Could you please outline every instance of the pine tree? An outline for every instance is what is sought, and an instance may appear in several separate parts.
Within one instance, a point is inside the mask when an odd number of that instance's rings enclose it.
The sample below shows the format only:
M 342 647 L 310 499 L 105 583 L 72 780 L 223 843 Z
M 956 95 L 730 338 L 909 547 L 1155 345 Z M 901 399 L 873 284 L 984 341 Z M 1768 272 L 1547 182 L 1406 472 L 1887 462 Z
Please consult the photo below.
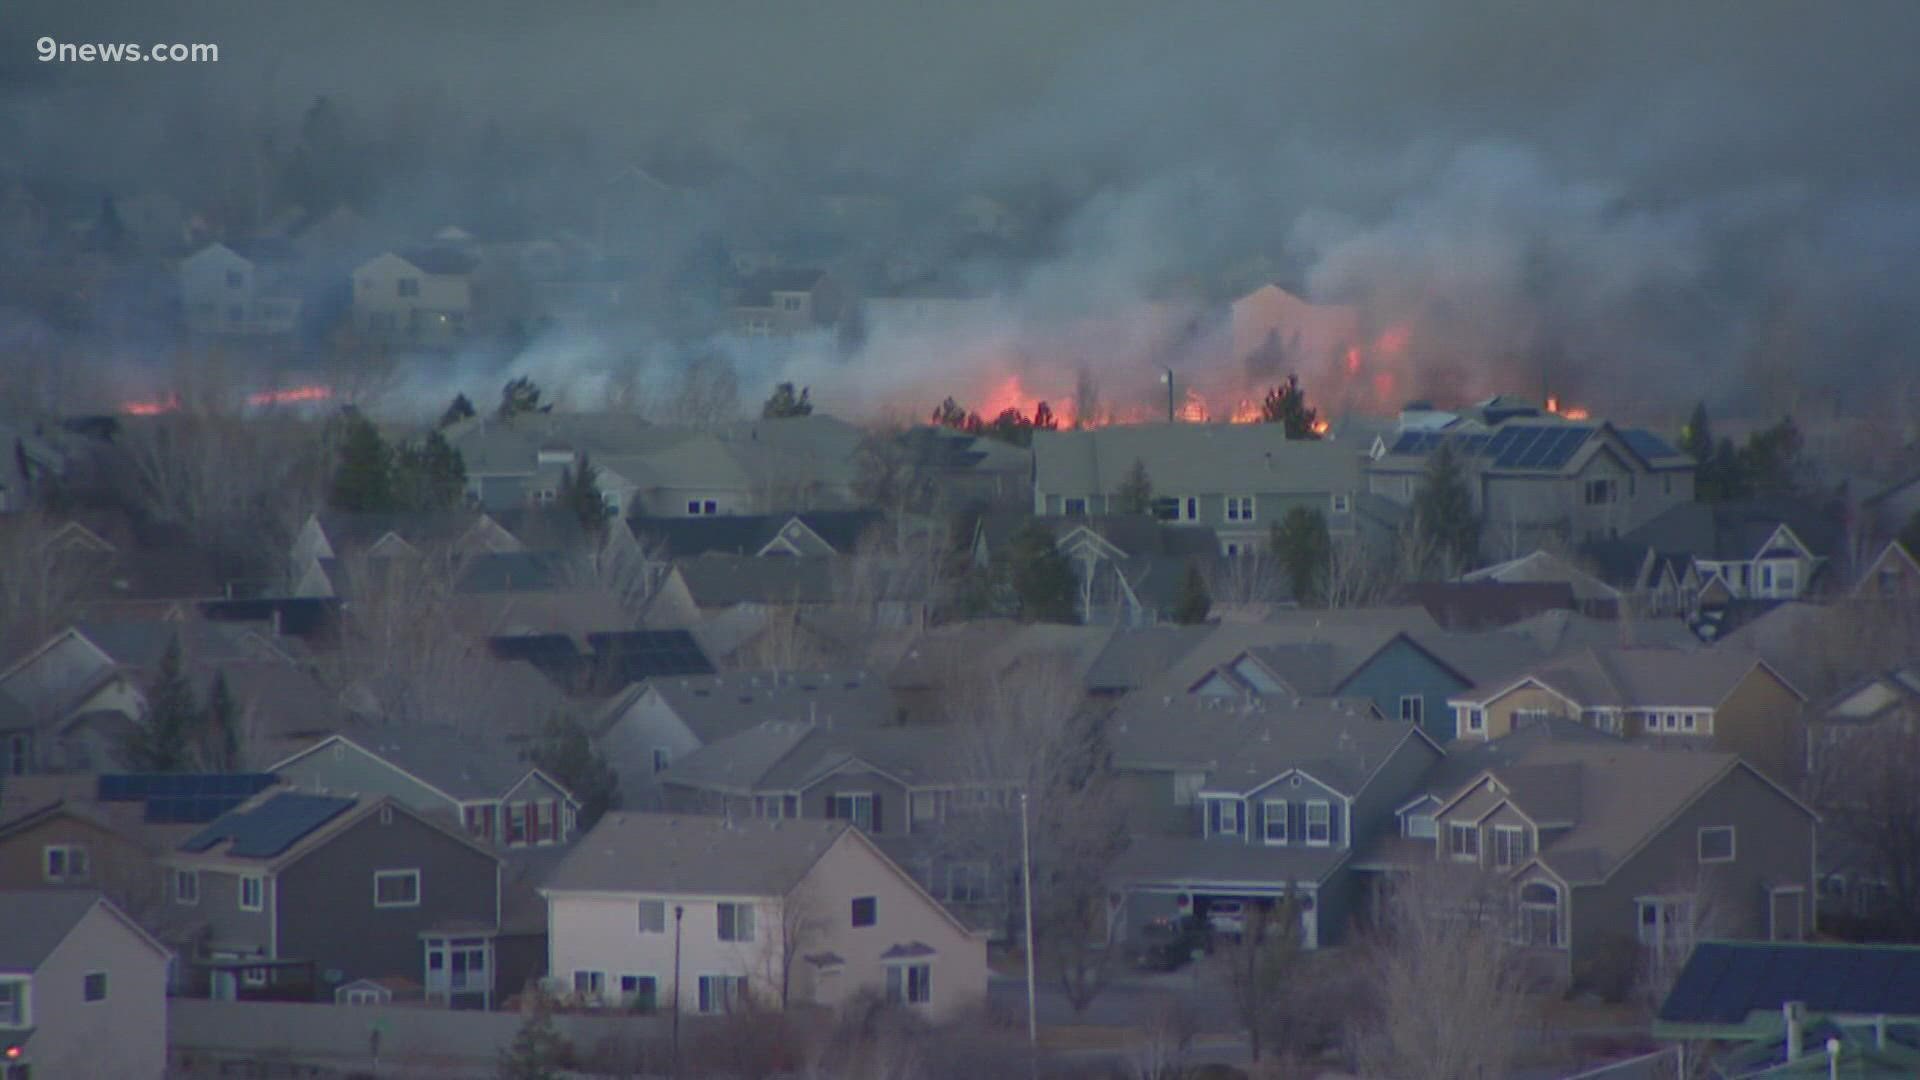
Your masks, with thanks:
M 1145 515 L 1151 512 L 1153 497 L 1152 483 L 1143 460 L 1136 458 L 1117 489 L 1114 498 L 1116 512 L 1125 515 Z
M 1198 562 L 1189 560 L 1179 597 L 1171 613 L 1173 621 L 1182 625 L 1197 625 L 1206 621 L 1211 611 L 1212 599 Z
M 1017 533 L 1010 544 L 1008 553 L 1009 579 L 1018 602 L 1020 619 L 1030 622 L 1039 621 L 1070 623 L 1078 621 L 1078 580 L 1070 563 L 1057 548 L 1053 534 L 1037 521 L 1028 524 Z
M 217 672 L 210 690 L 204 717 L 200 756 L 202 770 L 213 772 L 229 772 L 237 770 L 240 764 L 239 706 L 233 697 L 223 672 Z
M 1712 434 L 1710 419 L 1704 402 L 1698 402 L 1681 432 L 1680 449 L 1694 458 L 1699 466 L 1705 467 L 1712 458 L 1715 445 Z
M 522 376 L 511 380 L 503 386 L 500 404 L 497 413 L 498 419 L 507 420 L 522 414 L 547 412 L 552 407 L 541 405 L 541 391 L 528 377 Z
M 395 508 L 429 512 L 448 510 L 459 506 L 465 496 L 466 474 L 462 455 L 450 445 L 439 431 L 432 431 L 420 442 L 402 447 L 393 460 L 391 485 L 393 490 L 392 501 Z
M 568 789 L 581 803 L 577 826 L 583 831 L 591 828 L 618 800 L 618 776 L 603 757 L 597 753 L 583 726 L 574 718 L 557 714 L 549 722 L 533 757 L 534 763 Z
M 1322 599 L 1331 555 L 1331 542 L 1326 518 L 1317 510 L 1297 505 L 1287 511 L 1272 530 L 1271 542 L 1275 556 L 1288 576 L 1295 601 L 1304 604 Z
M 531 1009 L 511 1044 L 501 1052 L 497 1073 L 500 1080 L 560 1080 L 571 1056 L 569 1046 L 553 1021 L 551 1002 L 543 991 L 536 989 L 531 993 Z
M 121 749 L 122 762 L 130 771 L 162 773 L 187 771 L 193 763 L 193 737 L 201 726 L 201 714 L 183 670 L 179 640 L 176 636 L 168 645 L 152 680 L 146 688 L 147 709 L 141 725 L 128 736 Z
M 1783 418 L 1778 424 L 1752 434 L 1738 456 L 1741 478 L 1754 495 L 1776 497 L 1791 497 L 1800 492 L 1801 485 L 1801 454 L 1803 439 L 1791 416 Z
M 1472 565 L 1479 551 L 1480 523 L 1473 511 L 1471 492 L 1462 468 L 1449 443 L 1443 441 L 1430 458 L 1425 475 L 1411 505 L 1411 525 L 1425 549 L 1431 551 L 1437 564 L 1422 568 L 1423 572 L 1449 577 Z
M 607 502 L 598 487 L 599 472 L 584 452 L 580 458 L 578 469 L 563 469 L 557 503 L 576 517 L 588 532 L 596 535 L 605 528 L 608 511 Z
M 464 393 L 458 393 L 441 416 L 438 426 L 442 428 L 451 426 L 465 419 L 474 417 L 476 413 L 473 405 Z
M 393 454 L 373 424 L 363 416 L 355 415 L 348 419 L 329 498 L 329 504 L 336 510 L 367 513 L 388 511 L 394 508 L 393 473 Z
M 1303 390 L 1296 375 L 1289 375 L 1285 382 L 1269 390 L 1261 406 L 1262 422 L 1282 424 L 1288 440 L 1319 439 L 1317 410 L 1307 406 Z
M 813 407 L 810 398 L 810 389 L 803 387 L 796 392 L 795 383 L 783 382 L 776 386 L 773 393 L 763 406 L 762 418 L 775 419 L 812 415 Z

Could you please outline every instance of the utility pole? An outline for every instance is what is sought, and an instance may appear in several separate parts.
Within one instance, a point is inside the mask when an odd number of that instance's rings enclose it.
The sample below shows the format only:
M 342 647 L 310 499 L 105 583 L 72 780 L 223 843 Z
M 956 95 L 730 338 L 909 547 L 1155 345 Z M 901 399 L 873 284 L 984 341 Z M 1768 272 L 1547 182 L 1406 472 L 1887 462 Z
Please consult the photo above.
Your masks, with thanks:
M 1174 376 L 1171 367 L 1164 369 L 1162 380 L 1167 385 L 1167 422 L 1171 424 L 1175 422 Z
M 1029 796 L 1025 790 L 1020 795 L 1024 913 L 1024 944 L 1026 976 L 1028 1027 L 1031 1071 L 1037 1076 L 1037 1019 L 1031 857 L 1028 815 Z
M 682 989 L 680 985 L 681 975 L 681 935 L 684 910 L 683 905 L 676 904 L 674 909 L 675 927 L 673 986 L 674 1001 L 672 1023 L 672 1047 L 673 1075 L 677 1080 L 681 1076 L 680 1025 Z

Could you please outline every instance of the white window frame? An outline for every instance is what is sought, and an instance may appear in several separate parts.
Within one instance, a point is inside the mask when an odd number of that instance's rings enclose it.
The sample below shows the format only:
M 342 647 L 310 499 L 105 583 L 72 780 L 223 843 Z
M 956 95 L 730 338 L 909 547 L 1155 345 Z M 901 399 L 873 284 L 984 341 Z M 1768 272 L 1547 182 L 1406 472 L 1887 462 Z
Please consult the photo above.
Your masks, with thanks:
M 259 912 L 264 910 L 265 876 L 258 874 L 240 874 L 236 879 L 237 905 L 240 911 Z M 248 902 L 249 885 L 253 894 L 253 903 Z
M 373 898 L 374 907 L 380 909 L 405 908 L 416 908 L 420 906 L 422 893 L 421 872 L 416 868 L 377 870 L 373 876 L 374 881 Z M 388 880 L 402 881 L 412 880 L 412 892 L 411 899 L 398 901 L 381 901 L 381 885 Z
M 171 875 L 174 903 L 183 906 L 197 906 L 199 902 L 200 888 L 200 877 L 198 869 L 175 869 Z M 190 887 L 182 887 L 187 882 L 191 883 Z
M 1636 898 L 1635 937 L 1641 946 L 1658 951 L 1663 957 L 1674 958 L 1683 955 L 1691 947 L 1693 934 L 1692 921 L 1693 898 L 1685 896 L 1646 896 Z M 1647 915 L 1650 910 L 1655 915 L 1650 925 Z
M 636 907 L 636 931 L 641 935 L 664 934 L 666 930 L 667 902 L 661 898 L 643 898 L 638 901 Z M 657 919 L 649 919 L 649 913 L 657 913 Z
M 1566 949 L 1566 936 L 1562 925 L 1561 900 L 1563 893 L 1559 886 L 1547 881 L 1525 881 L 1516 891 L 1520 916 L 1516 936 L 1521 944 L 1536 948 Z M 1552 918 L 1551 940 L 1545 943 L 1533 941 L 1532 924 L 1528 913 L 1548 912 Z M 1552 890 L 1556 899 L 1551 904 L 1544 902 L 1525 899 L 1525 889 L 1539 887 Z
M 1332 802 L 1328 800 L 1304 800 L 1303 824 L 1304 842 L 1307 846 L 1318 847 L 1332 847 L 1331 831 L 1332 813 Z M 1316 810 L 1322 819 L 1315 825 Z M 1315 835 L 1316 827 L 1322 832 L 1317 839 Z
M 910 963 L 893 963 L 887 965 L 886 986 L 886 997 L 890 1003 L 912 1006 L 924 1006 L 932 1004 L 932 963 L 924 960 Z
M 1403 819 L 1404 836 L 1415 839 L 1436 839 L 1438 835 L 1437 821 L 1431 813 L 1406 814 Z M 1418 823 L 1425 822 L 1424 827 Z
M 14 987 L 9 997 L 10 1007 L 0 1008 L 0 1030 L 32 1028 L 31 991 L 31 979 L 27 977 L 0 977 L 0 987 Z
M 671 752 L 669 748 L 656 746 L 652 748 L 651 758 L 652 772 L 656 775 L 667 770 L 671 764 Z
M 1338 515 L 1351 513 L 1351 495 L 1343 493 L 1336 493 L 1331 495 L 1330 500 L 1331 513 Z
M 1696 851 L 1699 863 L 1706 864 L 1727 863 L 1737 861 L 1737 831 L 1734 825 L 1700 826 L 1696 833 Z M 1727 835 L 1727 852 L 1725 856 L 1708 857 L 1704 849 L 1705 838 L 1708 833 L 1717 833 L 1724 831 Z
M 1256 505 L 1254 495 L 1227 496 L 1225 500 L 1225 508 L 1226 520 L 1232 522 L 1252 522 L 1256 520 Z
M 43 846 L 41 867 L 44 881 L 50 884 L 67 884 L 91 881 L 91 865 L 90 854 L 85 846 L 76 844 L 54 844 Z M 53 865 L 56 855 L 60 859 L 61 869 L 56 872 Z
M 83 973 L 82 986 L 83 1004 L 101 1003 L 109 999 L 109 986 L 108 973 L 103 970 L 95 970 Z M 100 992 L 97 997 L 91 996 L 91 981 L 97 977 L 99 980 Z
M 872 831 L 874 793 L 869 791 L 832 792 L 831 798 L 834 811 L 834 819 L 850 821 L 867 833 Z M 863 815 L 858 809 L 862 804 L 866 807 Z M 845 807 L 848 812 L 844 813 L 842 800 L 846 800 Z
M 720 902 L 716 904 L 716 940 L 728 943 L 752 943 L 756 940 L 757 922 L 754 903 Z M 746 915 L 742 932 L 742 912 Z
M 738 1006 L 744 1005 L 749 998 L 750 991 L 747 977 L 743 975 L 718 973 L 698 975 L 696 982 L 697 995 L 696 1010 L 701 1015 L 715 1015 L 733 1012 Z
M 660 977 L 650 973 L 629 973 L 619 974 L 617 982 L 621 1008 L 633 1009 L 637 1006 L 635 1000 L 639 995 L 642 980 L 651 983 L 651 1006 L 643 1012 L 649 1015 L 659 1012 L 660 1006 Z M 634 985 L 629 989 L 629 982 Z
M 1493 829 L 1494 866 L 1504 869 L 1515 869 L 1525 864 L 1532 856 L 1530 839 L 1524 826 L 1496 825 Z M 1516 857 L 1516 848 L 1521 848 L 1521 853 Z
M 1287 845 L 1290 839 L 1288 831 L 1288 804 L 1286 800 L 1275 800 L 1269 799 L 1263 801 L 1263 825 L 1262 838 L 1265 843 L 1271 845 Z M 1277 836 L 1275 826 L 1278 822 Z
M 1480 707 L 1468 707 L 1465 711 L 1465 731 L 1472 733 L 1484 733 L 1486 729 L 1486 716 L 1485 709 Z
M 1453 861 L 1479 863 L 1481 858 L 1480 830 L 1477 824 L 1458 822 L 1448 822 L 1448 852 Z M 1471 843 L 1462 845 L 1456 841 L 1462 837 L 1470 838 Z M 1471 851 L 1462 850 L 1465 847 L 1471 847 Z
M 576 998 L 604 1001 L 606 973 L 604 971 L 587 969 L 574 969 L 573 974 L 573 993 Z M 586 985 L 582 986 L 583 980 Z
M 1399 699 L 1399 714 L 1402 721 L 1419 725 L 1424 723 L 1424 695 L 1402 695 Z
M 1245 800 L 1228 796 L 1207 796 L 1202 798 L 1206 835 L 1217 835 L 1232 836 L 1244 838 L 1246 825 L 1245 816 Z M 1212 808 L 1215 803 L 1233 807 L 1233 829 L 1215 828 L 1216 816 L 1221 826 L 1226 825 L 1226 816 L 1224 811 L 1217 815 Z
M 1065 497 L 1062 501 L 1062 510 L 1063 516 L 1072 517 L 1088 517 L 1088 500 L 1083 497 Z

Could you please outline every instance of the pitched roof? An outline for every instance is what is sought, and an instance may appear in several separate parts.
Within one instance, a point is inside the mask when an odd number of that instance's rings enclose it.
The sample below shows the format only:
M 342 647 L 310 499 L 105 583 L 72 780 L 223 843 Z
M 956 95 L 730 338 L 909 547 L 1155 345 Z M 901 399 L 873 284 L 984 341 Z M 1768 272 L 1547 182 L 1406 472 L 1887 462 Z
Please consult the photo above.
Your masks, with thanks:
M 1920 949 L 1912 946 L 1708 941 L 1696 945 L 1660 1007 L 1657 1019 L 1661 1024 L 1738 1025 L 1755 1013 L 1777 1015 L 1787 1002 L 1802 1002 L 1810 1013 L 1885 1016 L 1909 1020 L 1920 1018 Z
M 1328 646 L 1329 679 L 1333 684 L 1343 679 L 1400 631 L 1438 632 L 1439 626 L 1418 606 L 1343 610 L 1288 609 L 1277 613 L 1270 621 L 1254 623 L 1224 622 L 1207 628 L 1208 633 L 1156 677 L 1145 682 L 1137 692 L 1146 697 L 1182 695 L 1215 668 L 1261 646 L 1323 644 Z
M 1678 504 L 1620 536 L 1621 541 L 1663 552 L 1682 553 L 1709 560 L 1749 560 L 1761 555 L 1764 545 L 1779 527 L 1785 524 L 1816 558 L 1838 554 L 1844 529 L 1843 522 L 1824 508 L 1804 500 L 1757 499 L 1734 502 Z
M 30 972 L 36 970 L 59 946 L 80 922 L 103 898 L 100 893 L 90 890 L 57 890 L 36 889 L 0 892 L 0 972 Z
M 1140 424 L 1071 431 L 1040 431 L 1034 433 L 1035 485 L 1044 492 L 1063 495 L 1106 494 L 1118 488 L 1136 460 L 1145 464 L 1156 493 L 1199 494 L 1227 491 L 1307 493 L 1350 492 L 1362 489 L 1362 454 L 1351 445 L 1319 440 L 1287 440 L 1280 424 Z
M 1573 610 L 1576 606 L 1574 590 L 1569 582 L 1545 582 L 1455 581 L 1409 583 L 1400 588 L 1401 599 L 1424 607 L 1438 624 L 1450 630 L 1475 631 L 1502 627 L 1543 612 L 1554 610 Z
M 542 891 L 631 892 L 765 897 L 786 895 L 851 826 L 843 821 L 732 819 L 714 816 L 667 815 L 616 811 L 608 813 L 579 841 L 546 881 Z
M 749 603 L 775 606 L 830 603 L 834 598 L 834 574 L 841 561 L 832 556 L 813 557 L 761 558 L 708 553 L 697 558 L 676 560 L 673 568 L 699 608 L 714 608 Z
M 411 249 L 399 253 L 400 257 L 427 274 L 455 276 L 470 273 L 479 266 L 479 259 L 473 254 L 450 247 L 428 247 Z
M 1528 679 L 1562 695 L 1583 708 L 1710 708 L 1718 705 L 1763 661 L 1740 651 L 1703 648 L 1586 648 L 1520 666 L 1459 693 L 1461 700 L 1486 701 Z
M 1297 769 L 1347 795 L 1357 794 L 1402 740 L 1417 736 L 1411 724 L 1377 718 L 1370 703 L 1325 699 L 1296 701 L 1256 698 L 1241 702 L 1192 695 L 1154 701 L 1129 701 L 1107 723 L 1107 738 L 1118 767 L 1206 769 L 1209 789 L 1247 793 L 1289 770 Z
M 270 860 L 282 855 L 326 824 L 356 806 L 356 799 L 277 791 L 224 815 L 183 842 L 180 849 L 193 853 L 215 853 L 235 858 Z
M 353 724 L 338 735 L 318 741 L 296 756 L 305 756 L 335 737 L 347 739 L 369 752 L 455 799 L 481 799 L 502 797 L 536 768 L 525 756 L 528 746 L 440 726 L 361 723 Z
M 1203 641 L 1214 629 L 1207 625 L 1157 625 L 1150 627 L 1116 629 L 1106 641 L 1087 670 L 1085 681 L 1089 692 L 1114 692 L 1134 689 L 1161 672 Z
M 801 791 L 847 763 L 863 763 L 911 787 L 957 783 L 979 778 L 968 772 L 969 756 L 962 734 L 948 725 L 840 727 L 817 723 L 769 721 L 704 746 L 674 763 L 662 778 L 667 783 L 734 791 Z
M 627 522 L 635 537 L 657 537 L 665 544 L 669 557 L 682 558 L 709 554 L 756 555 L 780 535 L 783 528 L 796 519 L 839 554 L 851 554 L 865 533 L 881 521 L 879 512 L 868 510 L 840 510 L 756 515 L 722 515 L 707 517 L 630 517 Z
M 619 696 L 600 715 L 602 724 L 610 724 L 647 694 L 655 695 L 704 743 L 712 743 L 769 721 L 810 722 L 844 728 L 871 727 L 890 722 L 896 716 L 892 696 L 885 682 L 861 671 L 829 672 L 762 671 L 656 678 Z
M 1130 884 L 1240 884 L 1281 886 L 1289 884 L 1322 882 L 1347 859 L 1350 853 L 1344 849 L 1213 842 L 1200 837 L 1180 837 L 1138 834 L 1131 838 L 1128 848 L 1117 858 L 1108 876 L 1112 882 Z

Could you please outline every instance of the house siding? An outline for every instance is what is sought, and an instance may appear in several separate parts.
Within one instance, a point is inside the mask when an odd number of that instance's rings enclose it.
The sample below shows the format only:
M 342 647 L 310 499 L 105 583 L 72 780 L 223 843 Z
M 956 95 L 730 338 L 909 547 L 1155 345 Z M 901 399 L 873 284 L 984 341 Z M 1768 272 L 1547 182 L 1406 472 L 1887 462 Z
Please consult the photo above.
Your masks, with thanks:
M 843 794 L 870 793 L 874 798 L 874 827 L 868 830 L 877 835 L 906 834 L 909 830 L 908 788 L 871 770 L 855 769 L 831 775 L 800 793 L 801 818 L 820 819 L 829 818 L 828 803 L 833 796 Z
M 1575 980 L 1594 977 L 1622 952 L 1637 954 L 1636 897 L 1702 891 L 1709 895 L 1712 912 L 1701 932 L 1716 937 L 1766 939 L 1768 887 L 1795 884 L 1805 889 L 1807 925 L 1811 931 L 1814 890 L 1812 862 L 1815 824 L 1810 814 L 1753 772 L 1738 767 L 1705 792 L 1603 884 L 1574 888 L 1570 947 Z M 1697 857 L 1697 829 L 1722 825 L 1735 826 L 1735 861 L 1701 865 Z
M 0 840 L 0 890 L 67 888 L 80 885 L 100 890 L 137 920 L 150 923 L 150 917 L 166 900 L 165 875 L 146 850 L 109 830 L 64 814 L 58 814 Z M 59 845 L 85 848 L 91 872 L 84 882 L 50 883 L 44 879 L 44 848 Z
M 1714 740 L 1719 749 L 1736 754 L 1780 782 L 1796 783 L 1804 770 L 1804 749 L 1796 730 L 1803 705 L 1799 697 L 1767 669 L 1756 667 L 1743 678 L 1720 704 L 1714 713 Z
M 671 760 L 678 760 L 698 750 L 703 743 L 690 728 L 658 694 L 648 689 L 596 739 L 598 748 L 618 777 L 623 807 L 633 809 L 658 805 L 661 793 L 659 780 L 651 767 L 654 748 L 666 748 Z
M 1542 710 L 1553 716 L 1579 719 L 1579 711 L 1553 692 L 1531 685 L 1518 688 L 1488 703 L 1486 707 L 1486 730 L 1482 733 L 1469 734 L 1469 738 L 1497 739 L 1511 733 L 1515 713 L 1524 710 Z M 1464 720 L 1459 720 L 1459 730 L 1465 733 Z
M 1354 846 L 1363 846 L 1378 836 L 1397 833 L 1398 827 L 1395 811 L 1410 800 L 1421 787 L 1421 781 L 1443 753 L 1416 735 L 1403 740 L 1394 750 L 1354 801 L 1352 810 Z
M 1351 674 L 1336 692 L 1343 697 L 1362 696 L 1371 699 L 1383 717 L 1397 720 L 1400 715 L 1400 699 L 1404 696 L 1420 696 L 1423 704 L 1423 731 L 1437 742 L 1445 743 L 1455 737 L 1455 724 L 1448 702 L 1450 696 L 1470 688 L 1469 684 L 1448 671 L 1408 641 L 1396 640 Z
M 388 763 L 353 745 L 336 743 L 320 747 L 275 770 L 284 782 L 298 789 L 317 793 L 376 797 L 387 796 L 420 812 L 434 814 L 448 821 L 457 821 L 457 809 L 442 795 L 424 783 L 408 776 Z
M 263 903 L 261 911 L 242 910 L 239 906 L 239 882 L 242 872 L 229 866 L 217 869 L 183 860 L 180 866 L 199 869 L 199 897 L 197 905 L 175 908 L 208 925 L 208 947 L 224 952 L 237 952 L 269 957 L 272 944 L 272 926 L 270 915 L 274 908 L 279 882 L 263 868 Z
M 111 1077 L 132 1080 L 158 1080 L 167 1073 L 167 959 L 106 908 L 97 907 L 88 913 L 35 971 L 29 993 L 34 1034 L 28 1045 L 32 1075 L 50 1077 Z M 84 978 L 90 971 L 107 973 L 107 998 L 96 1002 L 84 1001 Z
M 387 825 L 375 810 L 282 870 L 278 911 L 281 955 L 313 960 L 322 973 L 338 968 L 346 979 L 399 975 L 419 980 L 424 976 L 420 932 L 457 923 L 496 928 L 498 912 L 498 860 L 398 810 Z M 420 904 L 410 908 L 375 908 L 374 872 L 387 869 L 420 870 Z

